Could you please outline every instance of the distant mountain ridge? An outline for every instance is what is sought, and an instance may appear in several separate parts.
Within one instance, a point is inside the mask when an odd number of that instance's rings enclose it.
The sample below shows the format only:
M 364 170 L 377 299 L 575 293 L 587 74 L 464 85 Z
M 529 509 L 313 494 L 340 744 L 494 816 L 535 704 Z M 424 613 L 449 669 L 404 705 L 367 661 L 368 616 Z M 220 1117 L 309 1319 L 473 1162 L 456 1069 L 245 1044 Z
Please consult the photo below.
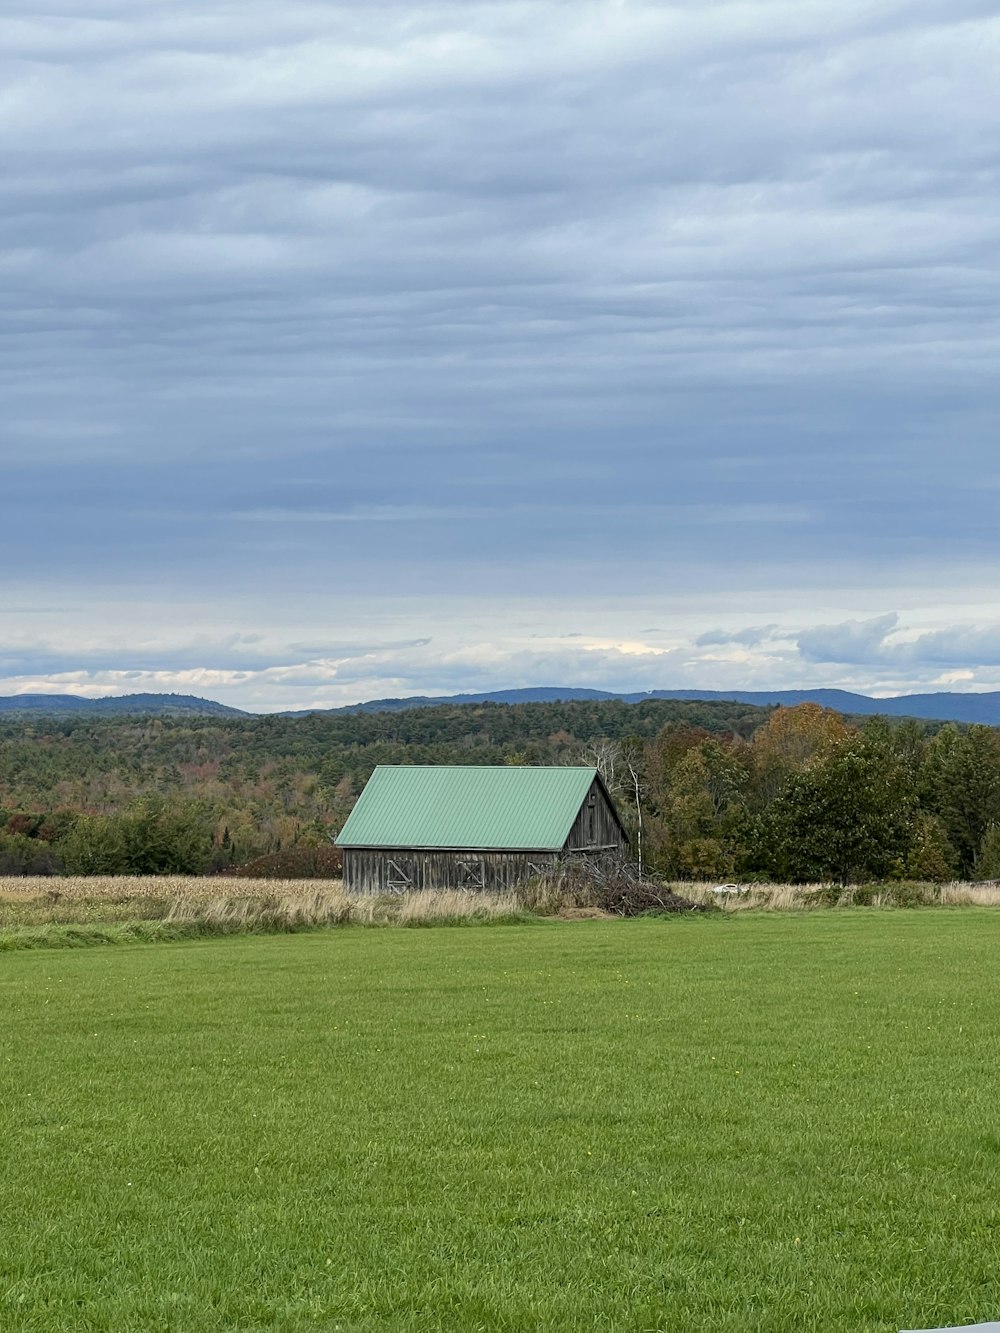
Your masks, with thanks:
M 940 692 L 877 698 L 838 689 L 750 691 L 660 690 L 637 692 L 617 692 L 575 687 L 538 687 L 440 697 L 417 696 L 375 700 L 328 710 L 314 710 L 286 715 L 297 716 L 309 713 L 392 712 L 411 708 L 484 703 L 507 704 L 587 700 L 616 700 L 636 704 L 646 700 L 731 701 L 760 706 L 782 705 L 789 707 L 806 702 L 812 702 L 839 712 L 857 715 L 883 715 L 1000 726 L 1000 691 L 973 693 Z
M 511 704 L 616 700 L 633 704 L 648 700 L 729 701 L 764 707 L 778 705 L 791 707 L 808 701 L 850 715 L 882 715 L 1000 726 L 1000 691 L 973 693 L 940 692 L 877 698 L 837 689 L 751 691 L 665 690 L 622 692 L 576 687 L 534 687 L 478 693 L 466 693 L 450 696 L 414 696 L 373 700 L 331 709 L 285 710 L 277 716 L 296 717 L 358 713 L 387 713 L 420 708 L 482 704 Z M 0 714 L 116 716 L 127 715 L 250 717 L 257 714 L 192 695 L 139 693 L 91 700 L 72 695 L 26 694 L 0 697 Z
M 94 699 L 70 695 L 25 694 L 12 696 L 0 696 L 0 713 L 11 714 L 33 713 L 48 715 L 185 715 L 250 716 L 245 711 L 196 696 L 171 694 L 138 693 Z

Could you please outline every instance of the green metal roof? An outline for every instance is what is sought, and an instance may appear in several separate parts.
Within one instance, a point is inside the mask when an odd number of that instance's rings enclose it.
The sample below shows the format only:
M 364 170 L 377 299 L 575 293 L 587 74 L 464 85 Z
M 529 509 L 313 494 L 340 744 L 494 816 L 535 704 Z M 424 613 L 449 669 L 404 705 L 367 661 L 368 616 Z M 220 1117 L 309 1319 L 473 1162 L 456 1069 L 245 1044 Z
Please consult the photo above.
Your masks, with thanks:
M 561 850 L 597 772 L 591 767 L 381 766 L 373 772 L 336 841 L 339 847 L 364 847 L 535 850 Z

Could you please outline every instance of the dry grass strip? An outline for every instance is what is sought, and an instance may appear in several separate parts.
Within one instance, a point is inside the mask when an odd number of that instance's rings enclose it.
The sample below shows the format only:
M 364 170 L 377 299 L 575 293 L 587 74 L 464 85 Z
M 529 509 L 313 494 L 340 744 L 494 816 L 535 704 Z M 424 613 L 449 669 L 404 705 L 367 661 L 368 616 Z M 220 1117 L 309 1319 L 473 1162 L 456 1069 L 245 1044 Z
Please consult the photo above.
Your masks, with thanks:
M 1000 906 L 1000 884 L 994 881 L 981 883 L 957 882 L 943 884 L 903 881 L 897 884 L 863 885 L 813 884 L 809 885 L 761 884 L 726 886 L 725 890 L 713 883 L 679 883 L 668 886 L 694 901 L 713 904 L 724 912 L 767 911 L 805 911 L 828 907 L 911 907 L 944 905 L 957 906 Z
M 405 895 L 348 897 L 341 881 L 300 880 L 276 881 L 161 876 L 156 877 L 0 878 L 0 928 L 156 921 L 173 926 L 201 926 L 209 933 L 297 929 L 344 924 L 417 926 L 428 924 L 516 920 L 526 915 L 524 905 L 511 893 L 492 894 L 455 891 L 423 891 Z
M 173 876 L 100 876 L 92 877 L 0 877 L 0 928 L 138 921 L 199 924 L 225 932 L 245 930 L 291 930 L 337 924 L 418 926 L 432 923 L 518 920 L 528 913 L 571 917 L 593 904 L 570 892 L 541 894 L 529 884 L 524 891 L 492 894 L 457 891 L 423 891 L 405 895 L 348 897 L 341 881 L 241 879 Z M 666 886 L 694 903 L 710 905 L 728 914 L 752 911 L 802 912 L 826 908 L 951 906 L 1000 906 L 1000 883 L 901 884 L 860 886 L 771 884 L 736 886 L 725 893 L 714 883 L 677 883 Z
M 447 922 L 505 920 L 516 919 L 522 910 L 512 894 L 465 893 L 458 891 L 421 891 L 406 895 L 350 897 L 340 889 L 314 890 L 306 894 L 282 893 L 266 899 L 224 898 L 201 900 L 189 897 L 173 899 L 164 918 L 168 923 L 195 922 L 218 928 L 221 932 L 262 929 L 293 930 L 313 926 L 354 924 L 412 926 Z

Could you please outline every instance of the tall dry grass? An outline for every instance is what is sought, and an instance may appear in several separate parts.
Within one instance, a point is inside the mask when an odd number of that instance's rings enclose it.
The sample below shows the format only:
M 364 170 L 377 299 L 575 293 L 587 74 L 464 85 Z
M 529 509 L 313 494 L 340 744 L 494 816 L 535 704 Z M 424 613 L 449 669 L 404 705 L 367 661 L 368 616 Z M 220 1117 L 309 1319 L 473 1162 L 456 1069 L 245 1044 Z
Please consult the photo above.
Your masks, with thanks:
M 825 891 L 826 886 L 805 886 L 781 884 L 771 884 L 738 886 L 736 891 L 720 892 L 715 884 L 691 882 L 686 883 L 678 882 L 669 886 L 693 901 L 731 913 L 752 910 L 793 911 L 819 905 L 814 899 L 819 891 Z
M 395 921 L 398 925 L 420 925 L 443 921 L 465 921 L 513 919 L 522 914 L 524 910 L 515 893 L 480 894 L 453 890 L 422 890 L 399 898 Z
M 404 895 L 348 897 L 341 888 L 302 894 L 284 893 L 264 899 L 224 898 L 202 899 L 189 897 L 173 899 L 164 918 L 168 923 L 199 923 L 223 933 L 262 930 L 292 930 L 331 925 L 408 926 L 516 919 L 522 912 L 513 894 L 480 894 L 455 891 L 421 891 Z
M 976 883 L 956 882 L 940 886 L 940 902 L 950 905 L 1000 906 L 1000 882 Z
M 515 920 L 525 916 L 524 908 L 512 893 L 486 894 L 456 891 L 424 891 L 406 895 L 348 897 L 341 881 L 265 881 L 254 879 L 180 877 L 106 877 L 0 878 L 0 929 L 84 925 L 146 921 L 216 933 L 294 930 L 333 925 L 400 926 Z
M 901 881 L 876 885 L 811 884 L 807 885 L 770 884 L 737 886 L 735 891 L 720 892 L 718 886 L 708 883 L 678 883 L 670 886 L 694 901 L 714 905 L 724 912 L 735 913 L 750 911 L 807 911 L 821 908 L 955 906 L 1000 906 L 1000 885 L 996 882 L 957 882 L 942 884 L 926 882 Z
M 221 933 L 236 933 L 259 930 L 293 930 L 319 926 L 348 924 L 352 918 L 353 902 L 341 891 L 314 891 L 306 895 L 284 894 L 267 898 L 249 898 L 231 897 L 202 899 L 190 896 L 173 898 L 162 918 L 168 923 L 197 923 Z

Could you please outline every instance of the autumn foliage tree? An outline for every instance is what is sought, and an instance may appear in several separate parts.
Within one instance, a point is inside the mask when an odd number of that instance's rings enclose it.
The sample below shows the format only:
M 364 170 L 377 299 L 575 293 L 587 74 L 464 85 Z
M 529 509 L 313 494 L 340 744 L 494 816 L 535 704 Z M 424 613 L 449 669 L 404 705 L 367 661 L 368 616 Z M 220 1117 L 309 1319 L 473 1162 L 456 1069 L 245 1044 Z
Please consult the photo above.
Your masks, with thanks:
M 841 715 L 809 701 L 791 708 L 780 707 L 775 710 L 766 724 L 754 734 L 751 746 L 754 772 L 754 796 L 758 805 L 763 806 L 778 796 L 791 777 L 807 769 L 816 757 L 845 741 L 852 731 Z

